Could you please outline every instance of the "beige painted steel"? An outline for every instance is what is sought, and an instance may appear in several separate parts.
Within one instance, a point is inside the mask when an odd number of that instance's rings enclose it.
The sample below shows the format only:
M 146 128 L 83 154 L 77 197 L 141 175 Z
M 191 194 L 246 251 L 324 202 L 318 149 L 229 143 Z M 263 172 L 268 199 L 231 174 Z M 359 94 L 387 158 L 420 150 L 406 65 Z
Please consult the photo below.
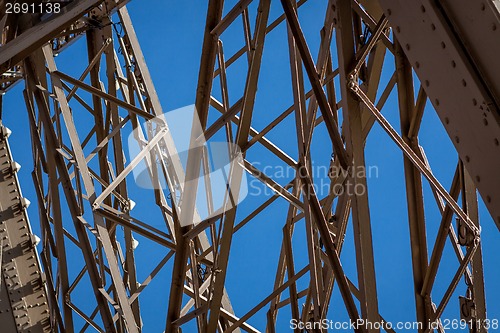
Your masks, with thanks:
M 50 323 L 49 307 L 46 295 L 43 275 L 41 271 L 35 246 L 35 238 L 32 234 L 26 211 L 25 200 L 22 195 L 7 139 L 0 134 L 0 236 L 2 240 L 1 256 L 2 260 L 1 264 L 0 321 L 0 331 L 5 332 L 29 332 L 36 333 L 51 332 Z M 6 128 L 0 125 L 3 131 Z
M 414 1 L 396 0 L 379 0 L 404 50 L 461 158 L 472 177 L 491 215 L 500 230 L 500 190 L 498 172 L 500 168 L 500 118 L 498 105 L 495 100 L 500 89 L 499 72 L 498 52 L 500 35 L 500 23 L 498 12 L 494 15 L 488 1 L 446 1 L 446 7 L 454 10 L 442 11 L 433 1 L 427 0 Z M 460 22 L 460 31 L 456 31 L 446 18 Z M 457 40 L 457 34 L 461 36 L 462 40 Z M 466 34 L 460 32 L 470 29 Z M 485 10 L 480 10 L 484 4 Z
M 498 77 L 483 75 L 493 65 L 490 51 L 482 41 L 467 41 L 488 25 L 485 19 L 464 33 L 467 17 L 479 17 L 477 11 L 451 10 L 447 13 L 430 1 L 379 1 L 331 0 L 318 17 L 324 18 L 317 58 L 313 58 L 300 14 L 305 1 L 281 0 L 283 11 L 271 23 L 270 0 L 240 0 L 230 9 L 224 0 L 212 0 L 208 7 L 197 92 L 196 107 L 207 137 L 224 132 L 227 140 L 238 144 L 245 155 L 244 164 L 250 176 L 276 192 L 244 216 L 236 208 L 187 228 L 180 223 L 174 196 L 185 171 L 179 160 L 168 163 L 167 155 L 177 155 L 171 136 L 163 139 L 143 153 L 147 166 L 159 161 L 160 168 L 148 170 L 153 184 L 159 184 L 159 173 L 164 173 L 169 188 L 153 190 L 159 214 L 140 222 L 132 208 L 132 199 L 140 206 L 145 198 L 130 198 L 128 173 L 137 167 L 137 160 L 126 161 L 124 150 L 127 127 L 137 128 L 163 111 L 126 8 L 122 7 L 111 23 L 108 10 L 125 1 L 106 0 L 107 6 L 96 7 L 89 13 L 83 4 L 103 4 L 99 1 L 81 0 L 79 14 L 92 16 L 90 25 L 80 25 L 88 16 L 43 21 L 37 34 L 11 36 L 0 58 L 25 59 L 19 71 L 27 77 L 25 95 L 33 143 L 34 180 L 38 198 L 43 242 L 43 263 L 49 277 L 45 286 L 26 291 L 26 309 L 17 305 L 15 278 L 33 270 L 37 282 L 42 278 L 34 250 L 24 209 L 18 208 L 25 221 L 22 228 L 8 228 L 6 241 L 22 244 L 33 255 L 10 262 L 13 252 L 2 251 L 4 275 L 0 292 L 0 319 L 10 333 L 28 320 L 48 326 L 49 309 L 54 331 L 72 333 L 82 328 L 74 326 L 73 317 L 86 321 L 81 331 L 118 332 L 143 332 L 141 314 L 153 305 L 142 302 L 141 293 L 167 264 L 173 267 L 171 277 L 159 285 L 171 284 L 170 294 L 160 291 L 169 304 L 165 312 L 166 332 L 187 331 L 185 324 L 196 324 L 199 332 L 281 332 L 277 319 L 289 305 L 292 318 L 315 322 L 327 317 L 335 288 L 339 289 L 351 319 L 388 320 L 380 312 L 377 295 L 384 294 L 372 242 L 372 229 L 380 227 L 380 220 L 370 216 L 368 193 L 356 196 L 346 191 L 349 180 L 366 187 L 366 175 L 353 174 L 329 175 L 329 193 L 315 190 L 318 180 L 312 169 L 312 150 L 322 149 L 331 169 L 364 166 L 365 142 L 374 123 L 378 122 L 405 155 L 407 191 L 411 245 L 414 262 L 414 286 L 417 318 L 439 318 L 446 307 L 451 307 L 453 291 L 468 293 L 459 282 L 464 278 L 477 296 L 470 299 L 485 316 L 482 270 L 474 183 L 456 175 L 449 192 L 440 184 L 417 141 L 428 95 L 437 109 L 476 185 L 482 185 L 483 197 L 495 207 L 494 196 L 488 196 L 496 174 L 483 155 L 491 152 L 493 163 L 498 162 L 493 139 L 499 123 L 493 112 Z M 283 215 L 283 236 L 274 282 L 255 304 L 233 310 L 226 288 L 226 274 L 235 274 L 230 257 L 234 244 L 242 241 L 243 228 L 265 210 L 281 215 L 272 204 L 279 200 L 289 212 Z M 261 109 L 258 100 L 268 77 L 261 73 L 270 41 L 267 35 L 279 25 L 286 25 L 290 67 L 293 103 L 287 110 Z M 68 43 L 83 35 L 87 38 L 88 61 L 82 74 L 75 77 L 52 54 L 59 52 L 60 41 L 41 50 L 40 38 L 47 42 L 55 30 L 67 32 L 73 22 L 80 30 Z M 430 263 L 424 250 L 425 220 L 422 194 L 424 177 L 428 180 L 442 220 L 434 243 L 428 242 L 432 252 Z M 146 259 L 137 255 L 134 234 L 161 245 L 159 262 L 144 280 L 139 280 L 135 265 Z M 17 182 L 9 179 L 10 155 L 0 156 L 0 207 L 20 206 L 21 197 Z M 286 183 L 276 175 L 265 175 L 252 158 L 258 142 L 278 163 L 295 169 L 294 178 Z M 455 252 L 457 269 L 442 298 L 436 298 L 434 285 L 448 240 Z M 354 226 L 358 285 L 354 285 L 342 265 L 345 254 L 341 253 L 350 219 Z M 384 116 L 386 102 L 396 85 L 403 119 L 401 136 Z M 296 139 L 279 145 L 272 130 L 289 116 L 295 118 Z M 232 101 L 234 79 L 228 80 L 228 72 L 239 58 L 249 65 L 237 79 L 246 84 L 240 98 Z M 204 153 L 187 160 L 186 172 L 196 177 L 209 163 Z M 225 31 L 243 23 L 240 50 L 233 54 L 224 53 L 234 48 Z M 383 86 L 382 67 L 396 59 L 397 67 L 389 82 Z M 249 325 L 259 311 L 267 311 L 265 329 Z M 413 65 L 423 84 L 415 101 L 411 71 Z M 183 204 L 181 218 L 199 216 L 193 202 Z M 33 307 L 33 298 L 45 290 L 50 300 Z M 454 213 L 469 230 L 459 229 L 458 238 L 452 223 Z M 135 139 L 146 144 L 153 132 L 139 130 Z M 319 146 L 314 139 L 317 127 L 329 135 Z M 266 124 L 258 123 L 261 112 L 277 111 Z M 87 111 L 93 126 L 90 132 L 78 117 Z M 89 297 L 84 302 L 74 290 L 85 284 Z M 254 286 L 241 285 L 235 297 L 244 297 Z M 297 251 L 297 232 L 305 232 L 305 244 Z M 69 261 L 78 256 L 81 267 L 66 264 L 66 253 Z M 467 190 L 466 203 L 458 204 L 457 199 Z M 222 97 L 220 102 L 212 94 L 219 86 Z M 472 240 L 466 247 L 459 243 L 463 236 Z M 476 113 L 484 100 L 490 109 Z M 166 223 L 158 228 L 150 223 L 156 219 Z M 490 6 L 487 17 L 498 17 Z M 379 331 L 360 327 L 356 332 Z M 390 25 L 396 33 L 397 41 L 390 33 Z M 304 223 L 305 231 L 294 227 Z

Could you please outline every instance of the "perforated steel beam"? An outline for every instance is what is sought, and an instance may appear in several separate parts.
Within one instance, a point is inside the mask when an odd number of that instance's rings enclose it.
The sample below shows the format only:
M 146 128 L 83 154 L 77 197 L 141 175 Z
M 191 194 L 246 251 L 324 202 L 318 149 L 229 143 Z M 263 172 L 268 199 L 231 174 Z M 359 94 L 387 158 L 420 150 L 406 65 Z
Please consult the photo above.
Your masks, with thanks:
M 1 330 L 7 332 L 32 332 L 36 333 L 51 332 L 49 307 L 45 287 L 45 279 L 38 260 L 35 235 L 32 234 L 26 210 L 30 202 L 23 198 L 17 176 L 18 167 L 12 157 L 8 143 L 7 135 L 10 131 L 0 123 L 0 245 L 1 270 L 0 287 L 0 316 Z

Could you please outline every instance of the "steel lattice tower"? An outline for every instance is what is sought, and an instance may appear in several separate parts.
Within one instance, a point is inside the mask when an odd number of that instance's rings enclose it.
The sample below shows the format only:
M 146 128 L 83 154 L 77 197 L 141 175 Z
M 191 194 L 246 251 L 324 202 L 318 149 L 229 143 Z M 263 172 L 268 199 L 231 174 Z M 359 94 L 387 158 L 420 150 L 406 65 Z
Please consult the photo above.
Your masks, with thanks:
M 164 112 L 123 0 L 75 0 L 61 3 L 61 12 L 41 14 L 7 14 L 9 2 L 1 0 L 1 89 L 5 92 L 21 80 L 31 136 L 24 139 L 33 149 L 33 178 L 40 223 L 41 253 L 37 253 L 36 238 L 32 233 L 16 173 L 19 169 L 8 146 L 9 130 L 3 125 L 0 135 L 0 208 L 1 264 L 0 319 L 3 332 L 143 332 L 141 312 L 155 305 L 141 302 L 141 294 L 165 267 L 170 267 L 169 291 L 159 290 L 168 299 L 164 322 L 155 332 L 190 332 L 193 326 L 200 332 L 284 332 L 279 315 L 307 324 L 327 319 L 335 291 L 340 291 L 342 307 L 353 323 L 361 318 L 372 323 L 390 320 L 381 312 L 375 269 L 373 231 L 381 222 L 370 218 L 371 191 L 353 192 L 348 188 L 367 188 L 366 166 L 365 149 L 371 129 L 378 125 L 400 151 L 406 195 L 407 222 L 413 283 L 415 318 L 424 324 L 417 332 L 443 332 L 442 312 L 453 306 L 462 319 L 475 323 L 487 321 L 478 201 L 478 192 L 494 222 L 500 228 L 500 68 L 498 64 L 500 24 L 498 0 L 412 0 L 325 0 L 325 10 L 315 15 L 322 23 L 318 52 L 312 52 L 300 18 L 301 7 L 309 5 L 307 0 L 275 0 L 281 15 L 271 20 L 271 0 L 208 1 L 195 105 L 203 136 L 208 140 L 221 137 L 241 151 L 243 172 L 273 192 L 256 206 L 234 205 L 203 219 L 197 210 L 194 199 L 202 186 L 198 181 L 182 183 L 179 173 L 193 179 L 210 169 L 207 153 L 199 149 L 189 149 L 185 165 L 171 156 L 179 155 L 166 121 L 159 121 L 156 128 L 146 125 L 161 119 Z M 268 286 L 269 294 L 242 314 L 233 308 L 230 301 L 245 294 L 231 294 L 224 288 L 231 268 L 229 257 L 241 232 L 278 202 L 287 206 L 272 222 L 281 224 L 282 232 L 274 285 Z M 257 90 L 263 85 L 262 60 L 269 43 L 266 37 L 278 27 L 284 27 L 289 69 L 290 107 L 261 118 Z M 454 179 L 447 190 L 436 177 L 419 142 L 419 133 L 426 105 L 437 114 L 457 152 L 457 163 L 448 168 Z M 160 247 L 162 260 L 154 263 L 145 280 L 139 278 L 140 261 L 149 259 L 135 255 L 136 237 Z M 166 181 L 166 187 L 158 186 L 149 197 L 131 198 L 133 174 L 141 161 L 147 166 L 147 175 L 153 185 Z M 79 39 L 85 40 L 84 70 L 78 74 L 55 57 Z M 353 231 L 356 276 L 349 276 L 342 265 L 341 254 L 349 224 Z M 451 246 L 456 258 L 451 278 L 438 282 L 446 286 L 441 296 L 434 292 L 440 264 L 451 259 L 442 255 L 446 246 Z M 321 179 L 315 175 L 312 155 L 320 148 L 328 159 L 324 167 L 341 172 L 328 173 L 328 191 L 319 191 Z M 286 182 L 264 172 L 258 156 L 263 150 L 274 164 L 295 170 Z M 284 144 L 271 139 L 274 129 L 287 121 L 293 133 Z M 150 200 L 156 207 L 149 220 L 139 219 L 132 207 Z M 127 140 L 132 130 L 141 149 L 140 157 L 127 160 Z M 395 93 L 399 122 L 389 121 L 384 108 L 390 95 Z M 423 192 L 429 186 L 437 208 L 437 217 L 425 209 Z M 236 53 L 223 52 L 236 38 L 225 38 L 233 30 L 241 31 L 243 44 L 229 47 Z M 261 310 L 266 312 L 267 323 L 261 327 L 251 326 L 252 317 Z M 227 77 L 232 65 L 244 69 L 238 83 Z M 436 238 L 427 236 L 428 223 L 439 224 Z M 472 332 L 488 332 L 488 326 L 473 324 L 466 328 Z M 359 326 L 354 332 L 379 332 L 385 329 Z M 383 80 L 383 68 L 395 68 L 387 83 Z M 75 292 L 81 285 L 88 290 L 85 296 Z M 232 87 L 243 86 L 237 100 Z M 242 177 L 233 168 L 228 177 Z M 179 222 L 201 220 L 194 225 Z M 297 237 L 304 240 L 298 250 Z M 463 297 L 452 297 L 458 289 Z M 210 190 L 200 190 L 211 198 Z

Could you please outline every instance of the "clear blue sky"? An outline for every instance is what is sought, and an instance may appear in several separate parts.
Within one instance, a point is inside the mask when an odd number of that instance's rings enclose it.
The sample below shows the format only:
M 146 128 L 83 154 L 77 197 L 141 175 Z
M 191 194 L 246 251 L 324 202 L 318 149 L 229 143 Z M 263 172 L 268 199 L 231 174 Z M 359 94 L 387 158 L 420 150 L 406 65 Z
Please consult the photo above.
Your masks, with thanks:
M 402 153 L 379 126 L 375 125 L 368 139 L 366 147 L 366 164 L 378 168 L 378 175 L 368 179 L 380 311 L 383 317 L 391 322 L 415 320 L 411 260 L 405 194 Z M 144 1 L 130 1 L 129 11 L 165 112 L 194 103 L 206 10 L 206 1 L 170 1 L 150 0 L 146 7 Z M 226 287 L 237 315 L 242 316 L 272 291 L 281 244 L 282 232 L 288 205 L 282 200 L 278 200 L 234 236 Z M 253 126 L 259 130 L 291 104 L 292 98 L 288 60 L 287 38 L 285 26 L 281 25 L 267 37 L 255 109 Z M 34 203 L 28 210 L 35 233 L 39 233 L 39 224 L 35 194 L 31 180 L 32 163 L 27 116 L 21 94 L 24 85 L 22 82 L 4 97 L 3 123 L 14 131 L 9 141 L 14 157 L 23 167 L 19 173 L 24 195 Z M 450 186 L 457 160 L 456 153 L 432 107 L 428 104 L 424 114 L 420 139 L 435 174 L 446 189 Z M 499 233 L 481 201 L 480 204 L 488 315 L 491 319 L 500 318 L 500 289 L 496 285 L 500 271 L 497 258 L 500 251 Z M 163 332 L 169 292 L 172 261 L 171 260 L 141 296 L 141 303 L 144 332 Z M 314 57 L 317 53 L 326 0 L 316 0 L 306 4 L 299 11 L 300 19 Z M 130 197 L 138 203 L 134 215 L 158 228 L 164 228 L 150 191 L 137 189 L 130 180 Z M 165 249 L 137 236 L 140 244 L 136 251 L 140 281 L 145 278 L 166 253 Z M 78 76 L 86 65 L 85 40 L 81 40 L 56 58 L 62 71 Z M 296 143 L 293 115 L 284 121 L 267 136 L 289 155 L 297 159 Z M 437 304 L 459 265 L 448 242 L 433 296 Z M 427 224 L 428 243 L 433 243 L 441 219 L 428 184 L 424 180 L 424 194 Z M 230 99 L 232 104 L 241 97 L 246 76 L 245 57 L 229 69 Z M 327 165 L 331 152 L 331 146 L 325 128 L 319 128 L 314 138 L 313 159 L 316 165 Z M 353 281 L 357 281 L 352 230 L 350 223 L 341 259 L 347 274 Z M 303 268 L 307 261 L 303 222 L 298 222 L 293 243 L 297 269 Z M 222 36 L 227 59 L 244 44 L 241 25 L 237 25 Z M 276 165 L 280 162 L 264 149 L 257 146 L 246 156 L 253 163 Z M 238 209 L 237 222 L 266 200 L 266 196 L 249 196 Z M 95 306 L 85 287 L 89 283 L 84 281 L 73 295 L 73 301 L 87 310 Z M 397 111 L 397 96 L 393 91 L 383 111 L 395 128 L 399 128 L 399 117 Z M 465 295 L 466 288 L 462 281 L 444 314 L 444 318 L 459 319 L 458 295 Z M 328 319 L 343 320 L 348 318 L 336 287 Z M 278 316 L 278 332 L 288 332 L 289 310 L 285 308 Z M 263 331 L 266 320 L 264 308 L 248 322 Z M 387 83 L 394 69 L 392 61 L 387 61 L 381 84 Z M 279 1 L 273 1 L 270 21 L 282 14 Z M 73 255 L 70 265 L 76 269 L 82 262 L 73 246 L 69 251 Z M 299 291 L 307 286 L 307 277 L 298 281 Z M 250 6 L 252 25 L 255 18 L 256 2 Z M 64 224 L 72 231 L 71 221 L 66 214 Z M 77 125 L 87 127 L 85 115 Z M 237 1 L 227 1 L 225 12 Z M 220 92 L 215 87 L 213 94 L 220 100 Z M 280 184 L 286 184 L 291 179 L 280 179 Z M 215 119 L 217 114 L 212 113 L 210 121 Z

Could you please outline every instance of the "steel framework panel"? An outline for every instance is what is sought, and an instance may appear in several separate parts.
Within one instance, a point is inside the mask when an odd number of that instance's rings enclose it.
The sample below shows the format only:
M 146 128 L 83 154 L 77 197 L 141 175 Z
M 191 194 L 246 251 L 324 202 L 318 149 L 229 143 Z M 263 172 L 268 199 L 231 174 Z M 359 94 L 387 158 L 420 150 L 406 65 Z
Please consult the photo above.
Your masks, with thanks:
M 423 323 L 417 332 L 443 331 L 441 318 L 446 308 L 455 307 L 465 320 L 487 319 L 479 217 L 476 186 L 494 218 L 498 216 L 498 114 L 497 81 L 491 48 L 472 36 L 488 28 L 487 40 L 494 39 L 495 32 L 487 22 L 499 23 L 494 2 L 467 11 L 451 1 L 431 2 L 325 0 L 318 52 L 314 55 L 299 14 L 308 1 L 280 0 L 279 16 L 271 21 L 271 0 L 240 0 L 225 12 L 223 0 L 212 0 L 208 3 L 195 104 L 203 135 L 207 140 L 219 136 L 241 151 L 241 168 L 273 194 L 241 216 L 243 202 L 202 220 L 195 203 L 200 181 L 185 184 L 181 179 L 194 179 L 211 168 L 205 149 L 190 149 L 186 165 L 181 162 L 169 123 L 162 116 L 163 110 L 124 1 L 77 1 L 69 5 L 66 12 L 46 18 L 27 16 L 18 22 L 13 16 L 3 16 L 4 32 L 0 58 L 4 73 L 2 85 L 6 90 L 24 76 L 24 95 L 31 133 L 34 169 L 32 174 L 37 197 L 42 235 L 41 260 L 47 279 L 43 282 L 24 210 L 1 219 L 2 226 L 21 214 L 22 228 L 4 228 L 8 242 L 24 246 L 23 258 L 12 258 L 8 248 L 2 252 L 2 284 L 0 292 L 0 316 L 12 332 L 24 332 L 20 325 L 30 321 L 43 332 L 97 331 L 102 332 L 144 332 L 141 314 L 150 305 L 142 301 L 141 294 L 166 266 L 171 267 L 170 288 L 163 329 L 170 333 L 196 328 L 200 332 L 280 332 L 278 319 L 289 307 L 290 318 L 306 323 L 326 320 L 333 301 L 334 289 L 338 288 L 350 320 L 388 321 L 380 311 L 377 267 L 372 231 L 380 221 L 371 217 L 365 157 L 366 146 L 372 126 L 380 126 L 403 155 L 409 230 L 416 318 Z M 272 211 L 276 203 L 282 204 L 282 240 L 273 284 L 265 297 L 242 313 L 232 307 L 226 287 L 236 235 L 264 211 Z M 256 122 L 261 112 L 258 90 L 265 82 L 262 67 L 269 44 L 268 35 L 279 26 L 285 27 L 292 99 L 288 108 L 275 113 L 264 124 Z M 436 177 L 419 142 L 419 132 L 428 95 L 461 157 L 449 170 L 455 172 L 450 189 L 445 189 Z M 147 198 L 133 198 L 130 181 L 142 161 L 154 190 L 154 202 L 158 208 L 142 222 L 132 209 Z M 0 156 L 0 208 L 22 204 L 17 178 L 9 173 L 13 166 L 8 146 L 1 147 L 9 153 Z M 77 74 L 55 56 L 78 38 L 86 40 L 87 60 Z M 141 259 L 135 251 L 138 236 L 160 248 L 160 257 L 146 279 L 139 281 Z M 438 266 L 445 260 L 444 249 L 448 243 L 454 251 L 456 271 L 440 297 L 435 296 Z M 439 211 L 437 237 L 429 240 L 426 235 L 428 213 L 424 205 L 424 182 L 428 183 Z M 343 267 L 343 247 L 351 221 L 353 225 L 357 285 Z M 314 170 L 313 157 L 318 149 L 328 156 L 328 192 L 317 191 L 320 180 Z M 271 156 L 275 163 L 293 170 L 292 180 L 264 173 L 259 156 Z M 30 275 L 37 286 L 25 293 L 25 307 L 5 301 L 17 288 L 16 277 L 24 287 Z M 400 131 L 383 115 L 392 90 L 397 90 Z M 241 24 L 244 44 L 231 55 L 223 43 L 233 27 Z M 275 128 L 284 123 L 293 116 L 292 135 L 286 144 L 272 139 Z M 244 72 L 238 78 L 245 89 L 236 94 L 228 74 L 238 61 Z M 125 151 L 130 133 L 142 151 L 128 162 Z M 251 320 L 261 311 L 267 311 L 264 327 L 252 327 Z M 396 67 L 388 82 L 383 82 L 383 66 L 391 61 Z M 360 325 L 353 331 L 378 333 L 381 329 Z M 240 180 L 243 171 L 232 168 L 227 177 Z M 201 135 L 191 133 L 190 148 L 195 147 Z M 351 186 L 366 188 L 362 195 L 348 190 Z M 486 332 L 485 328 L 470 324 L 470 332 Z M 210 202 L 213 192 L 205 183 L 204 194 Z M 85 300 L 78 297 L 77 288 L 88 290 Z M 465 296 L 452 301 L 454 291 L 461 290 Z M 315 139 L 321 131 L 327 134 L 319 145 Z M 236 197 L 226 195 L 223 208 Z M 474 24 L 464 31 L 471 18 Z M 244 297 L 243 291 L 231 297 Z
M 431 1 L 415 1 L 381 0 L 380 2 L 409 60 L 420 79 L 431 102 L 436 110 L 461 158 L 465 162 L 484 201 L 498 228 L 500 228 L 500 195 L 497 183 L 497 172 L 500 168 L 500 118 L 498 74 L 500 70 L 496 55 L 499 47 L 497 26 L 500 20 L 498 10 L 491 1 L 480 2 L 464 1 L 444 1 L 439 3 Z

